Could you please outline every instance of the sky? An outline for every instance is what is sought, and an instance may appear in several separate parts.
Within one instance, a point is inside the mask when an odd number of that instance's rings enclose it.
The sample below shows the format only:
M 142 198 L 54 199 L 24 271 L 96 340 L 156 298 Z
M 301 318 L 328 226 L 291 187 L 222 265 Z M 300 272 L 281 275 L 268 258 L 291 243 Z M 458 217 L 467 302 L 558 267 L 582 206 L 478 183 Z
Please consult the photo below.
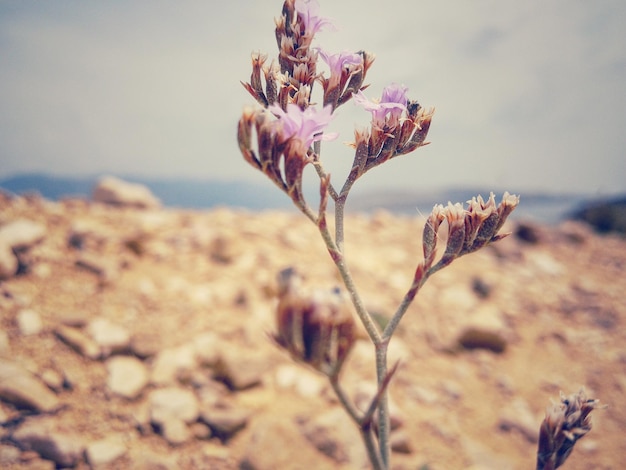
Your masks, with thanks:
M 367 50 L 377 56 L 368 74 L 366 96 L 377 99 L 385 86 L 395 81 L 409 87 L 409 97 L 436 110 L 428 139 L 432 144 L 373 169 L 356 184 L 366 189 L 425 189 L 471 187 L 512 191 L 579 192 L 599 195 L 626 191 L 626 3 L 622 0 L 477 0 L 364 2 L 360 0 L 319 1 L 322 14 L 333 19 L 338 30 L 318 33 L 315 44 L 330 52 Z M 32 171 L 64 176 L 107 174 L 262 182 L 266 178 L 243 160 L 236 144 L 236 124 L 244 108 L 256 104 L 239 83 L 250 78 L 250 53 L 258 50 L 275 58 L 274 18 L 280 15 L 282 1 L 238 0 L 216 4 L 208 1 L 112 0 L 108 2 L 0 0 L 0 178 Z M 341 132 L 338 141 L 323 144 L 321 160 L 339 187 L 352 163 L 353 152 L 345 143 L 353 140 L 353 129 L 368 126 L 370 115 L 350 102 L 338 109 L 331 130 Z

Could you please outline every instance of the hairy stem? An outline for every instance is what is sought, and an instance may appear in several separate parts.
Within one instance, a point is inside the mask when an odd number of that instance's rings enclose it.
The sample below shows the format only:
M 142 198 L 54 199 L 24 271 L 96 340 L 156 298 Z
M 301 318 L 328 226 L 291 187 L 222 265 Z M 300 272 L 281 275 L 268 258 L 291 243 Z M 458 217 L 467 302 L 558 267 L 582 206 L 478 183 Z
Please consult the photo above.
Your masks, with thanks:
M 390 420 L 386 387 L 387 371 L 387 356 L 388 340 L 382 340 L 375 343 L 376 353 L 376 367 L 378 387 L 385 387 L 381 394 L 378 407 L 378 432 L 379 450 L 382 462 L 385 469 L 389 468 L 389 463 L 390 446 L 389 442 L 390 426 Z

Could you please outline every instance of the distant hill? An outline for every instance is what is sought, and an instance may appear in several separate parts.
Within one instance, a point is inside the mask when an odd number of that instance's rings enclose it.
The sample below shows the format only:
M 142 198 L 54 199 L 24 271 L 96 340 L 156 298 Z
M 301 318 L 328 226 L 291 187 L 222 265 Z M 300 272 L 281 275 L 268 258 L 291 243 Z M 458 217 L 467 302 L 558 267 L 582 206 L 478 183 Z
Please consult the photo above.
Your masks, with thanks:
M 206 209 L 218 206 L 238 207 L 251 210 L 286 209 L 293 208 L 291 201 L 283 194 L 275 189 L 270 182 L 254 183 L 235 181 L 229 182 L 210 180 L 178 179 L 157 179 L 126 177 L 122 175 L 122 179 L 146 185 L 162 202 L 165 206 L 195 209 Z M 351 212 L 369 212 L 379 209 L 384 209 L 397 214 L 428 214 L 435 203 L 464 202 L 478 194 L 488 197 L 488 191 L 468 188 L 432 191 L 390 190 L 352 194 L 347 209 Z M 55 200 L 71 197 L 90 199 L 93 188 L 99 177 L 62 177 L 43 174 L 23 174 L 0 180 L 0 188 L 14 194 L 37 193 L 46 199 Z M 523 193 L 520 206 L 515 211 L 512 218 L 533 220 L 546 223 L 556 223 L 589 202 L 589 197 L 581 194 L 557 194 Z M 499 198 L 503 191 L 494 191 Z

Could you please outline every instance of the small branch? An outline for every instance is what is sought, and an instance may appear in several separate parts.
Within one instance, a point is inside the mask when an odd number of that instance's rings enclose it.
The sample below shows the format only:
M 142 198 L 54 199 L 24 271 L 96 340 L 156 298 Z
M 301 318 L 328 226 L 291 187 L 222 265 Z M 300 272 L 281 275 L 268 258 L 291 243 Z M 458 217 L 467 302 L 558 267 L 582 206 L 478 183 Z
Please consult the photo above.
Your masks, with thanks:
M 349 399 L 345 392 L 341 387 L 338 380 L 338 374 L 335 374 L 329 378 L 331 385 L 341 404 L 344 408 L 348 414 L 353 420 L 357 424 L 361 427 L 362 425 L 363 418 L 359 415 L 358 411 Z
M 371 425 L 371 421 L 367 426 L 360 427 L 360 432 L 365 446 L 367 451 L 368 457 L 372 466 L 374 470 L 387 470 L 383 463 L 377 449 Z

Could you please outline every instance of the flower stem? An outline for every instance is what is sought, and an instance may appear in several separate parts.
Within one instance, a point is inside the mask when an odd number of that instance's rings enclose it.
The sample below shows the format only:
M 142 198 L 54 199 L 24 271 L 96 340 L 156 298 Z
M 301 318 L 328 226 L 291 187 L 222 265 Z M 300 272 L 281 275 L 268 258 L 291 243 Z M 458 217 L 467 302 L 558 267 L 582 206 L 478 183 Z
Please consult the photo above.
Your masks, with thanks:
M 378 432 L 379 450 L 384 468 L 389 469 L 389 454 L 390 446 L 389 442 L 390 424 L 390 420 L 387 393 L 386 388 L 381 395 L 378 407 Z M 389 342 L 388 339 L 379 341 L 375 343 L 376 353 L 376 368 L 378 387 L 385 387 L 385 381 L 387 377 L 387 351 Z

